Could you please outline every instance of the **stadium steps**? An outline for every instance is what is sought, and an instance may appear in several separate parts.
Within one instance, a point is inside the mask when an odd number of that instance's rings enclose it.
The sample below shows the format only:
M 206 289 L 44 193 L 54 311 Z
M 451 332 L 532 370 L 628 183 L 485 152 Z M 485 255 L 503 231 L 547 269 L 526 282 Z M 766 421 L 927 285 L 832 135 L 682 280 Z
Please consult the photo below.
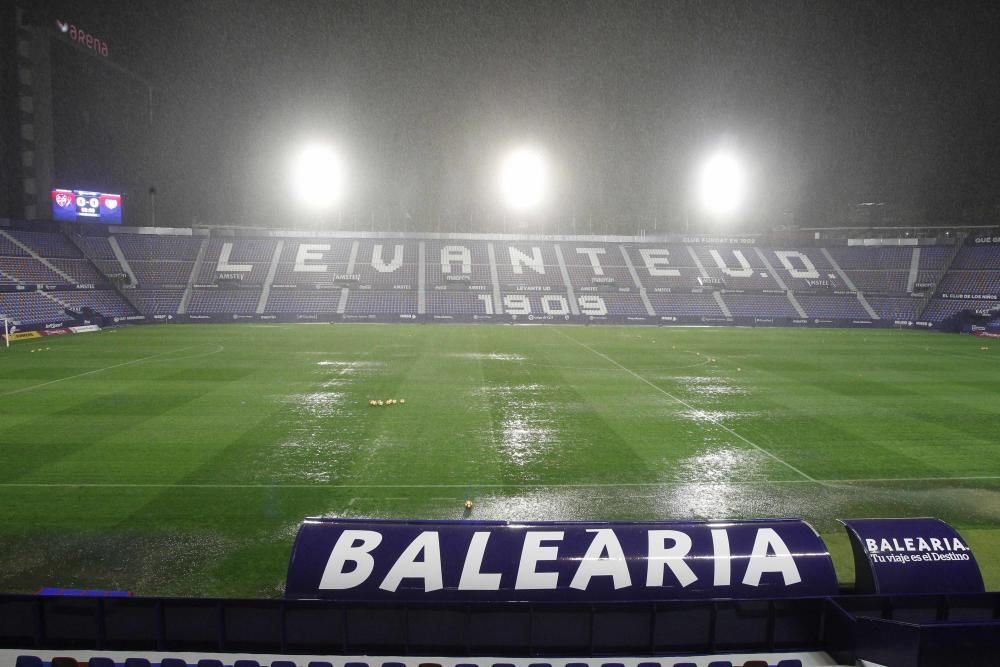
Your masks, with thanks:
M 142 313 L 134 299 L 121 288 L 120 281 L 112 280 L 102 271 L 97 263 L 88 251 L 87 247 L 83 244 L 77 242 L 77 237 L 71 234 L 67 234 L 68 241 L 76 247 L 99 275 L 105 278 L 111 289 L 115 292 L 138 313 Z M 135 277 L 126 261 L 123 265 L 124 255 L 118 261 L 124 273 L 129 277 L 130 285 L 135 286 Z M 112 235 L 108 240 L 113 252 L 116 247 L 120 250 Z
M 788 287 L 780 275 L 776 271 L 760 247 L 754 246 L 754 250 L 768 271 L 768 275 L 772 277 L 781 289 L 784 290 L 789 301 L 795 310 L 801 318 L 808 318 L 807 314 L 792 292 Z
M 0 234 L 12 243 L 26 252 L 29 256 L 42 264 L 65 280 L 69 284 L 76 285 L 77 283 L 73 278 L 43 257 L 36 252 L 31 248 L 3 230 L 0 230 Z
M 10 274 L 0 270 L 0 277 L 4 278 L 5 280 L 18 285 L 23 284 L 20 280 Z
M 913 293 L 919 274 L 919 269 L 921 250 L 919 246 L 915 246 L 912 251 L 910 266 L 908 274 L 906 289 L 907 293 Z
M 39 290 L 38 294 L 52 301 L 64 309 L 69 308 L 69 304 L 63 301 L 57 297 L 52 293 L 43 290 Z
M 717 291 L 713 291 L 713 296 L 724 316 L 728 318 L 732 318 L 732 314 L 728 306 L 724 301 L 721 292 Z
M 204 237 L 200 246 L 187 282 L 187 285 L 178 308 L 177 313 L 182 315 L 186 313 L 192 297 L 193 289 L 197 277 L 208 246 L 209 238 Z
M 655 316 L 656 314 L 647 292 L 641 281 L 625 245 L 618 245 L 619 249 L 621 253 L 627 269 L 635 285 L 639 291 L 640 298 L 649 316 Z
M 277 270 L 279 261 L 284 247 L 284 239 L 279 239 L 276 245 L 260 296 L 256 310 L 256 314 L 263 314 L 266 309 L 267 303 Z
M 842 269 L 826 248 L 822 247 L 820 251 L 830 264 L 848 289 L 855 292 L 857 299 L 862 306 L 872 319 L 877 320 L 881 319 L 877 312 L 871 306 L 865 298 L 863 294 L 855 285 L 848 275 Z
M 915 310 L 916 315 L 915 320 L 922 320 L 925 312 L 929 306 L 934 297 L 939 292 L 938 288 L 944 277 L 951 269 L 954 262 L 964 245 L 966 234 L 958 232 L 955 239 L 955 243 L 945 262 L 940 272 L 935 277 L 933 289 L 928 290 Z
M 580 315 L 574 290 L 562 252 L 559 244 L 554 244 L 553 247 L 557 261 L 561 276 L 566 288 L 571 312 L 574 315 Z
M 138 280 L 118 242 L 114 235 L 109 235 L 108 241 L 113 253 L 123 270 L 129 278 L 131 285 L 138 286 Z

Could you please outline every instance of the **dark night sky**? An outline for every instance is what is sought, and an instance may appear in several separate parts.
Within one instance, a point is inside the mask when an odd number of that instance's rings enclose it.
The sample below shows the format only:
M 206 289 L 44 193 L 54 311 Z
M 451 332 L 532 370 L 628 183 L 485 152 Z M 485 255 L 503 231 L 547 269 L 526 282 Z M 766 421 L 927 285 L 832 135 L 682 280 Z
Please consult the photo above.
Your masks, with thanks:
M 525 139 L 547 147 L 558 169 L 552 212 L 619 221 L 655 215 L 668 226 L 681 220 L 697 157 L 721 142 L 735 147 L 752 166 L 753 206 L 745 226 L 823 223 L 855 201 L 887 201 L 907 207 L 960 200 L 991 201 L 1000 194 L 1000 4 L 897 2 L 380 2 L 188 0 L 79 0 L 61 9 L 109 41 L 115 60 L 147 77 L 157 86 L 156 185 L 170 222 L 288 224 L 285 172 L 292 148 L 312 137 L 328 138 L 344 150 L 352 172 L 347 212 L 400 218 L 408 212 L 426 229 L 438 218 L 464 221 L 499 212 L 489 176 L 503 147 Z

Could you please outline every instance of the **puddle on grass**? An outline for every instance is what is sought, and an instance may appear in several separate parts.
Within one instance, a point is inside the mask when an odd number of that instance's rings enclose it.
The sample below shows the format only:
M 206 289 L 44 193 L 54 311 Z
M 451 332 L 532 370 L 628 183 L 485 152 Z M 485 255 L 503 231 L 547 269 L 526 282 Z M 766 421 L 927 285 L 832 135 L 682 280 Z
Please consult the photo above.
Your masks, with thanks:
M 751 412 L 702 410 L 696 409 L 683 412 L 679 415 L 685 419 L 698 423 L 711 424 L 725 423 L 728 421 L 733 421 L 746 418 L 751 418 L 759 416 L 759 413 Z
M 524 356 L 517 354 L 498 353 L 494 352 L 490 353 L 473 353 L 447 353 L 441 356 L 453 358 L 472 360 L 486 360 L 495 361 L 522 362 L 528 360 Z
M 724 378 L 705 376 L 675 376 L 671 379 L 684 389 L 694 395 L 707 398 L 737 396 L 745 396 L 749 394 L 746 388 L 728 383 Z

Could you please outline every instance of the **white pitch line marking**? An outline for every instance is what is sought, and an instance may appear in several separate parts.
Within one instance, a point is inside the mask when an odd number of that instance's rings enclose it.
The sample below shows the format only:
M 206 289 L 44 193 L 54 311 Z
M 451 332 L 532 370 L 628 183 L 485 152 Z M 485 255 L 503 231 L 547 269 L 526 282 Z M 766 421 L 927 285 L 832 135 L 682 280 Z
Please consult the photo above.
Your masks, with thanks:
M 822 483 L 795 466 L 746 438 L 706 412 L 697 408 L 689 403 L 665 390 L 606 355 L 562 332 L 557 326 L 552 329 L 562 336 L 586 349 L 616 366 L 657 391 L 691 410 L 701 414 L 705 419 L 762 453 L 795 472 L 811 482 Z
M 188 350 L 199 346 L 190 346 L 177 350 L 173 350 L 105 367 L 49 381 L 42 383 L 0 393 L 0 396 L 7 396 L 25 392 L 57 383 L 94 374 L 121 367 L 128 366 L 171 354 Z
M 639 488 L 690 486 L 748 486 L 790 484 L 794 485 L 811 484 L 852 484 L 926 482 L 999 481 L 1000 476 L 956 476 L 949 477 L 869 478 L 837 479 L 753 480 L 727 480 L 714 482 L 704 481 L 671 480 L 641 483 L 556 483 L 552 484 L 532 483 L 516 484 L 347 484 L 328 485 L 318 484 L 258 484 L 236 483 L 83 483 L 61 482 L 0 482 L 0 488 L 150 488 L 233 489 L 315 489 L 319 490 L 364 489 L 466 489 L 470 486 L 485 489 L 508 489 Z M 381 500 L 406 500 L 410 497 L 390 497 Z

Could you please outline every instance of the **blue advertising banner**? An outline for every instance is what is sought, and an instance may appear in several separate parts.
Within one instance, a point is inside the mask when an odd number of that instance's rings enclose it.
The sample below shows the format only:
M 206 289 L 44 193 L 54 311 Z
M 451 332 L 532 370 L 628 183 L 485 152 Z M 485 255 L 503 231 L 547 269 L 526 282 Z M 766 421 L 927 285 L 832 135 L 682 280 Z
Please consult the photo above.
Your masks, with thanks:
M 892 519 L 860 519 L 842 520 L 850 537 L 854 553 L 856 577 L 856 593 L 905 594 L 967 593 L 984 592 L 985 588 L 979 566 L 968 545 L 949 524 L 937 518 L 896 518 Z
M 799 519 L 753 520 L 726 522 L 566 522 L 404 521 L 308 518 L 301 524 L 291 555 L 286 582 L 287 598 L 326 598 L 354 601 L 425 601 L 458 602 L 547 601 L 580 602 L 726 598 L 764 598 L 835 595 L 839 587 L 828 549 L 813 528 Z

